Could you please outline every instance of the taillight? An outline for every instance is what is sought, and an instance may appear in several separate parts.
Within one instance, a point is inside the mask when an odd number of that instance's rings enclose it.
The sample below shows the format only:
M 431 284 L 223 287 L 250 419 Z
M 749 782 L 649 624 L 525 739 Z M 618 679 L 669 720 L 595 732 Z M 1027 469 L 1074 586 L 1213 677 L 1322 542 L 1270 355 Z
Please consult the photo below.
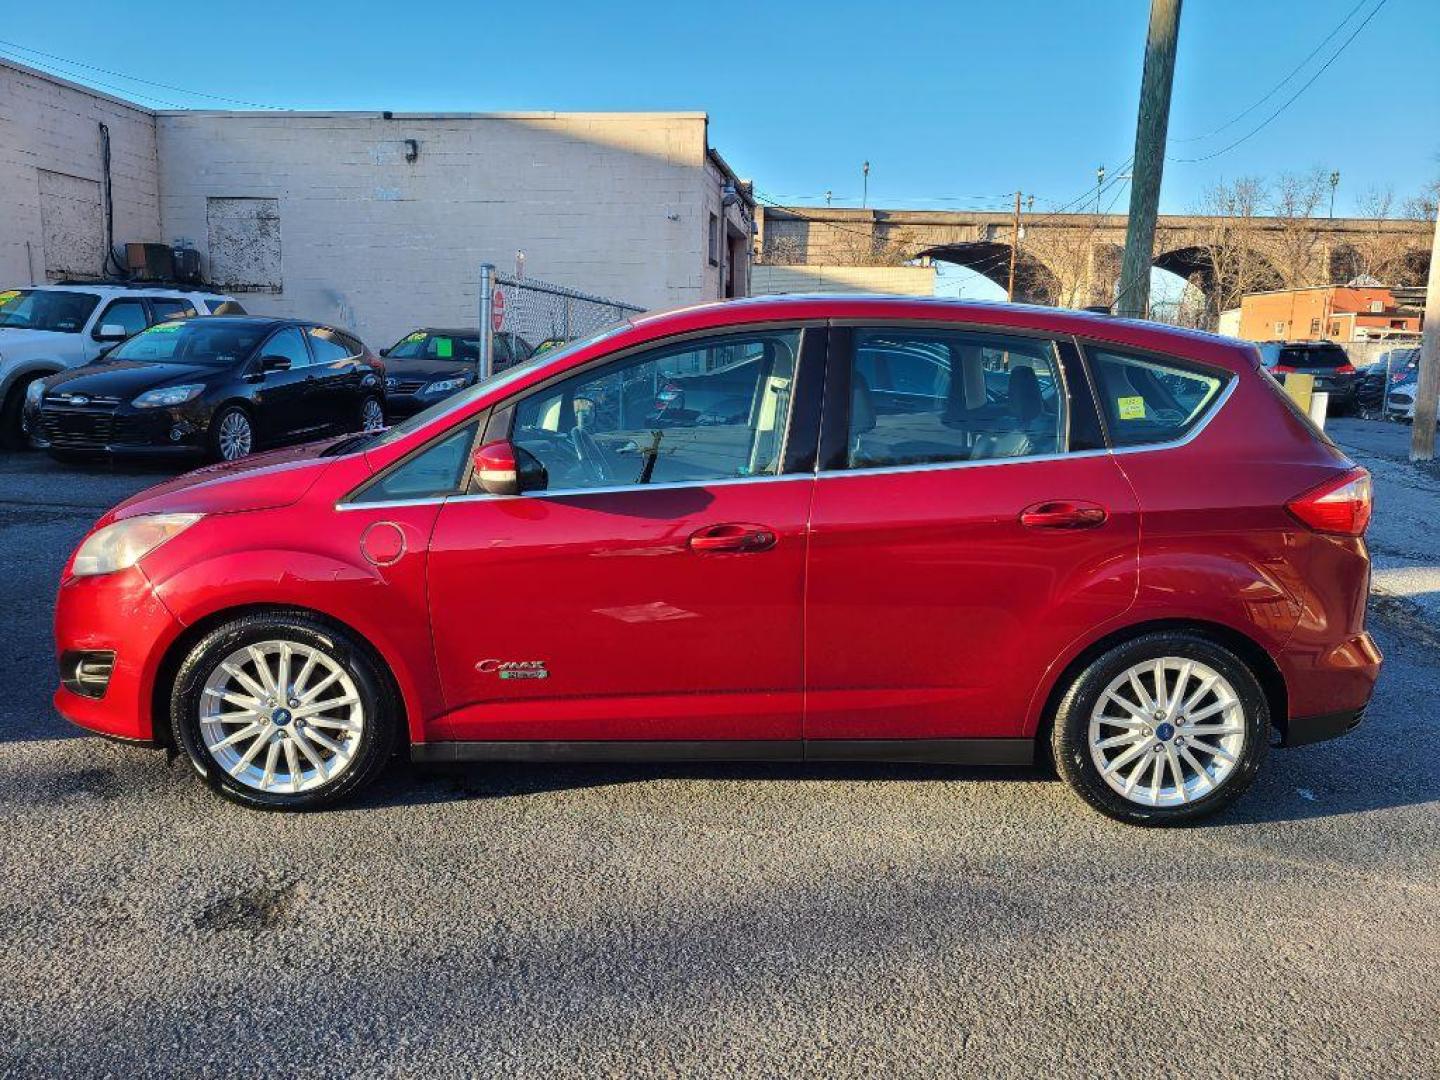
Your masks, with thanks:
M 1347 362 L 1335 368 L 1336 374 L 1355 374 L 1356 370 L 1352 363 Z
M 1296 368 L 1290 365 L 1277 364 L 1271 369 L 1273 373 L 1286 374 L 1295 372 Z
M 1363 536 L 1371 517 L 1373 500 L 1371 475 L 1364 468 L 1356 468 L 1300 495 L 1286 504 L 1289 512 L 1304 524 L 1317 532 L 1356 537 Z
M 1391 378 L 1392 384 L 1399 384 L 1404 382 L 1409 377 L 1407 372 L 1402 371 L 1393 374 Z

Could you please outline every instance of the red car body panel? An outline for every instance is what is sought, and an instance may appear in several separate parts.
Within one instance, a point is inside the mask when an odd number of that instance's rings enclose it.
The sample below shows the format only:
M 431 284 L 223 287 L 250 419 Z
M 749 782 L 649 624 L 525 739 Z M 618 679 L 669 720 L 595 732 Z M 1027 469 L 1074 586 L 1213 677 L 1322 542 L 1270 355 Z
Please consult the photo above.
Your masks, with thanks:
M 318 444 L 190 474 L 136 495 L 99 522 L 167 510 L 208 515 L 124 572 L 62 581 L 56 615 L 57 649 L 115 649 L 116 671 L 100 701 L 57 689 L 56 706 L 78 724 L 124 738 L 164 738 L 167 718 L 154 716 L 157 684 L 192 637 L 231 613 L 268 605 L 309 609 L 342 623 L 371 644 L 395 678 L 413 743 L 458 740 L 759 740 L 1025 738 L 1035 734 L 1062 673 L 1092 645 L 1121 630 L 1177 620 L 1221 626 L 1262 649 L 1283 676 L 1292 719 L 1364 706 L 1381 661 L 1362 625 L 1370 564 L 1362 540 L 1315 534 L 1284 510 L 1288 499 L 1353 466 L 1273 398 L 1253 350 L 1210 336 L 1080 313 L 1031 308 L 876 298 L 762 298 L 645 317 L 601 339 L 516 370 L 397 441 L 359 453 L 322 458 Z M 359 505 L 343 501 L 363 483 L 430 439 L 549 377 L 635 345 L 713 327 L 825 320 L 922 321 L 1031 330 L 1182 356 L 1233 372 L 1233 388 L 1194 437 L 1172 446 L 874 472 L 826 472 L 658 489 Z M 1055 499 L 1082 499 L 1107 511 L 1102 527 L 1069 531 L 1026 528 L 1018 520 L 1026 506 Z M 750 553 L 697 553 L 686 541 L 699 528 L 746 522 L 774 531 L 774 547 Z M 500 679 L 476 666 L 487 660 L 546 663 L 550 678 Z

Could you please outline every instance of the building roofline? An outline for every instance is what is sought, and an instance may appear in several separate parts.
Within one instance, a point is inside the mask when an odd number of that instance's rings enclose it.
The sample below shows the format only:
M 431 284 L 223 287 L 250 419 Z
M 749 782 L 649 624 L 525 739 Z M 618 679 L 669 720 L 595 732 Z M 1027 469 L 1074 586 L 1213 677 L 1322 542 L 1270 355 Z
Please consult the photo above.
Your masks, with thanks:
M 147 115 L 156 115 L 156 110 L 136 102 L 73 80 L 46 70 L 23 63 L 7 57 L 0 56 L 0 67 L 8 68 L 24 74 L 37 77 Z
M 569 119 L 602 120 L 666 119 L 707 120 L 707 113 L 694 111 L 650 111 L 632 112 L 567 110 L 563 111 L 423 112 L 401 112 L 367 109 L 341 110 L 294 110 L 278 109 L 165 109 L 151 110 L 159 117 L 192 117 L 203 118 L 232 117 L 255 118 L 277 117 L 284 118 L 353 119 L 405 121 L 436 121 L 474 119 L 558 120 Z

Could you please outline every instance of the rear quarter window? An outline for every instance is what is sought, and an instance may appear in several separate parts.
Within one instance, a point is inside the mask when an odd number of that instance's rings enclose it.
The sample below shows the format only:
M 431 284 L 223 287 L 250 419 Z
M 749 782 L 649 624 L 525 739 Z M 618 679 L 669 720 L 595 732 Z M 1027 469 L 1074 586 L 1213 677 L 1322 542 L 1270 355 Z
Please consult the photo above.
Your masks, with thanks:
M 1113 446 L 1137 446 L 1171 442 L 1183 437 L 1197 426 L 1213 408 L 1223 388 L 1233 377 L 1230 373 L 1164 358 L 1091 347 L 1087 352 Z

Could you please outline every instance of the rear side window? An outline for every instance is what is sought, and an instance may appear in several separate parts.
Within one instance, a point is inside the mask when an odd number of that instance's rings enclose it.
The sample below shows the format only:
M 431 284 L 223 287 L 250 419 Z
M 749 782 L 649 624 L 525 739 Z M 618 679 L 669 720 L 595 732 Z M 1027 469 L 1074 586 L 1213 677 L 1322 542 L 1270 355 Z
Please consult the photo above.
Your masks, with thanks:
M 212 315 L 244 315 L 249 314 L 238 301 L 231 300 L 223 300 L 213 299 L 206 301 Z
M 883 468 L 1047 455 L 1064 452 L 1068 405 L 1061 380 L 1055 343 L 1047 339 L 916 328 L 878 328 L 854 330 L 847 463 L 849 468 Z
M 1182 437 L 1196 426 L 1213 405 L 1227 380 L 1222 374 L 1152 357 L 1091 348 L 1088 353 L 1112 441 L 1115 446 L 1133 446 L 1169 442 Z
M 179 298 L 153 297 L 149 299 L 155 323 L 193 317 L 198 314 L 194 306 L 189 300 Z

